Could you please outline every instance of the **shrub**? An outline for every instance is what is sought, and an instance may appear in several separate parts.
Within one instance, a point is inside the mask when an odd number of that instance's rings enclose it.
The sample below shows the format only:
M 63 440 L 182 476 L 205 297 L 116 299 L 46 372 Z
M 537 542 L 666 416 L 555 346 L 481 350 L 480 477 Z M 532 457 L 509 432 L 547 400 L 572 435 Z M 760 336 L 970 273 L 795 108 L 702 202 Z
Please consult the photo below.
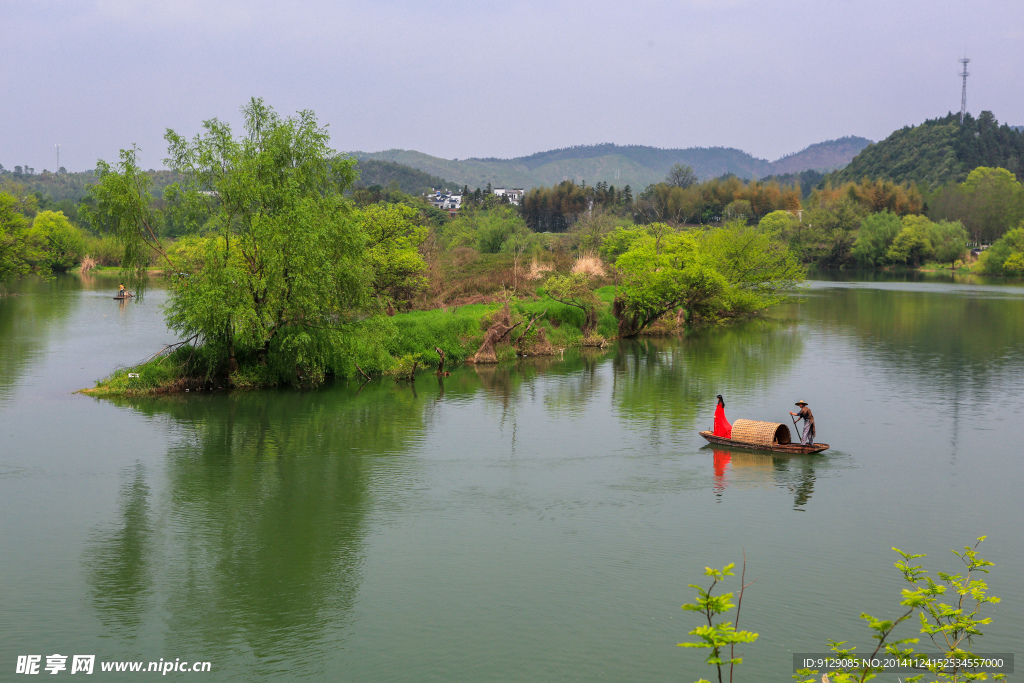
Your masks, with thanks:
M 79 264 L 85 253 L 85 238 L 79 229 L 71 224 L 61 211 L 42 211 L 34 218 L 29 238 L 40 247 L 40 265 L 54 271 L 64 272 Z
M 121 265 L 122 250 L 111 235 L 105 235 L 98 237 L 87 237 L 85 241 L 85 253 L 94 260 L 101 266 L 112 266 L 116 267 Z

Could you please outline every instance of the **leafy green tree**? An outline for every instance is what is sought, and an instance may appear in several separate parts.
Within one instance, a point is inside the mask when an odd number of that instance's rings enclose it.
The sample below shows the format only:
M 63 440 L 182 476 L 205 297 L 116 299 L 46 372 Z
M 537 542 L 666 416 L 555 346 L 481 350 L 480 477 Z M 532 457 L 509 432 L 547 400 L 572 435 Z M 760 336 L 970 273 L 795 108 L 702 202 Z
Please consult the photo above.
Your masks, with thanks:
M 644 231 L 655 239 L 655 251 L 660 254 L 662 246 L 666 237 L 678 231 L 677 228 L 663 222 L 653 222 L 644 226 Z
M 1024 217 L 1024 190 L 1014 174 L 1004 168 L 979 167 L 971 171 L 966 180 L 961 186 L 961 190 L 967 201 L 967 212 L 963 219 L 965 225 L 978 241 L 991 241 L 997 239 Z
M 0 192 L 0 283 L 12 277 L 26 273 L 31 269 L 28 252 L 27 235 L 30 222 L 19 210 L 17 197 L 6 192 Z
M 882 265 L 888 261 L 888 250 L 902 229 L 900 218 L 894 213 L 885 210 L 880 212 L 871 214 L 863 219 L 851 252 L 852 256 L 859 266 L 869 268 Z
M 723 215 L 726 220 L 741 220 L 745 221 L 753 215 L 752 207 L 750 201 L 745 199 L 739 199 L 729 203 L 723 211 Z
M 795 225 L 797 219 L 790 211 L 784 210 L 776 210 L 767 214 L 759 221 L 758 226 L 760 230 L 778 234 L 784 234 L 792 230 Z
M 602 208 L 596 208 L 579 220 L 570 228 L 569 233 L 574 247 L 579 251 L 596 251 L 600 249 L 606 236 L 616 228 L 629 226 L 633 223 Z
M 700 237 L 699 246 L 726 280 L 726 286 L 721 296 L 719 316 L 735 316 L 757 312 L 789 300 L 794 291 L 804 279 L 804 270 L 778 233 L 766 231 L 739 221 L 732 221 L 719 228 L 705 231 Z
M 420 224 L 418 212 L 411 207 L 400 204 L 376 204 L 368 206 L 358 213 L 360 224 L 367 240 L 366 253 L 373 274 L 372 285 L 374 294 L 384 306 L 408 307 L 414 294 L 426 285 L 426 264 L 419 252 L 419 248 L 426 238 L 430 229 Z
M 142 298 L 148 283 L 148 270 L 153 252 L 160 254 L 171 272 L 176 272 L 174 265 L 166 256 L 159 234 L 161 215 L 154 207 L 154 198 L 151 191 L 154 179 L 137 165 L 137 147 L 120 151 L 120 162 L 114 165 L 99 159 L 97 166 L 98 183 L 90 188 L 87 202 L 83 202 L 81 212 L 94 231 L 111 234 L 122 250 L 121 263 L 122 278 Z M 214 202 L 212 195 L 207 197 L 210 202 Z
M 697 238 L 692 233 L 673 233 L 666 236 L 659 247 L 654 237 L 647 235 L 633 241 L 629 249 L 619 256 L 615 264 L 624 279 L 619 298 L 615 301 L 615 312 L 619 322 L 619 335 L 625 337 L 635 336 L 666 314 L 682 307 L 689 313 L 691 320 L 712 315 L 715 299 L 728 287 L 725 279 L 700 250 Z
M 621 336 L 635 336 L 667 313 L 683 309 L 689 321 L 710 320 L 752 313 L 785 301 L 803 279 L 803 269 L 780 235 L 735 221 L 722 227 L 699 232 L 667 232 L 662 235 L 629 236 L 628 247 L 616 260 L 616 266 L 623 277 L 623 288 L 614 306 Z
M 1018 251 L 1011 254 L 1004 262 L 1003 268 L 1006 273 L 1018 276 L 1024 275 L 1024 252 Z
M 852 247 L 862 220 L 867 212 L 860 203 L 847 197 L 841 197 L 833 200 L 822 201 L 805 212 L 804 223 L 797 230 L 790 234 L 790 246 L 804 262 L 814 262 L 827 267 L 837 267 L 845 264 L 850 260 Z
M 674 187 L 685 188 L 689 187 L 697 183 L 697 177 L 692 167 L 682 164 L 676 163 L 671 168 L 666 178 L 666 183 Z
M 378 310 L 373 295 L 374 267 L 367 255 L 367 237 L 342 194 L 354 180 L 353 161 L 338 158 L 312 112 L 304 111 L 284 119 L 257 98 L 243 108 L 244 134 L 236 138 L 228 125 L 214 118 L 203 123 L 203 133 L 190 140 L 168 130 L 168 165 L 183 176 L 181 182 L 171 186 L 166 194 L 175 211 L 205 211 L 207 237 L 193 271 L 173 262 L 157 239 L 147 182 L 138 169 L 133 152 L 124 152 L 117 168 L 100 163 L 101 178 L 95 192 L 98 216 L 111 226 L 125 250 L 123 266 L 136 275 L 142 270 L 143 246 L 156 248 L 171 269 L 171 298 L 166 311 L 169 326 L 185 338 L 201 343 L 211 371 L 236 373 L 239 357 L 256 369 L 261 385 L 285 381 L 314 385 L 329 372 L 348 372 L 360 354 L 381 354 L 382 336 L 388 333 L 387 324 L 371 314 Z
M 480 212 L 476 215 L 475 226 L 478 248 L 481 253 L 499 253 L 503 244 L 514 233 L 528 230 L 525 222 L 517 214 L 513 207 L 506 205 L 499 205 L 492 209 Z
M 597 297 L 592 288 L 589 275 L 582 272 L 578 272 L 563 276 L 553 275 L 545 282 L 544 287 L 548 295 L 553 299 L 566 305 L 580 309 L 584 315 L 584 322 L 580 329 L 586 337 L 597 325 L 597 315 L 596 310 L 598 303 Z
M 540 248 L 539 236 L 532 232 L 523 223 L 516 226 L 514 230 L 502 243 L 500 251 L 504 253 L 510 253 L 513 257 L 513 278 L 512 289 L 517 290 L 520 279 L 520 273 L 521 259 L 526 253 Z
M 476 227 L 476 212 L 460 210 L 459 214 L 454 218 L 439 226 L 435 227 L 433 234 L 436 246 L 440 251 L 448 251 L 460 247 L 475 247 L 477 242 Z
M 85 253 L 85 237 L 65 216 L 62 212 L 48 211 L 41 211 L 34 218 L 29 238 L 38 244 L 43 267 L 53 271 L 64 272 L 79 264 Z
M 934 250 L 931 240 L 933 233 L 934 224 L 926 217 L 917 215 L 906 215 L 901 221 L 901 230 L 886 253 L 888 259 L 895 263 L 911 264 L 916 267 L 923 261 L 933 256 Z
M 1017 275 L 1024 274 L 1024 223 L 1019 227 L 1008 232 L 993 244 L 990 248 L 983 252 L 980 259 L 983 272 L 994 274 Z
M 955 269 L 957 261 L 963 258 L 967 252 L 968 244 L 968 234 L 960 221 L 947 221 L 943 220 L 934 224 L 932 231 L 932 242 L 934 250 L 934 258 L 939 262 L 951 264 L 951 269 Z
M 644 237 L 647 233 L 642 227 L 636 226 L 621 226 L 616 228 L 606 235 L 599 250 L 600 255 L 605 258 L 613 261 L 628 250 L 636 241 Z

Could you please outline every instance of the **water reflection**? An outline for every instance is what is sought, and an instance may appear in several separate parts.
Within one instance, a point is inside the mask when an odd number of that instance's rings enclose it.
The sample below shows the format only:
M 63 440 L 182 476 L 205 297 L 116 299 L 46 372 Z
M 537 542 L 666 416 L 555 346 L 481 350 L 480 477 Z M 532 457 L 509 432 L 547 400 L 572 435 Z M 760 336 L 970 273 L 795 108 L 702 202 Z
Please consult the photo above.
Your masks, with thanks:
M 581 417 L 585 414 L 587 407 L 602 396 L 606 378 L 599 370 L 602 362 L 607 362 L 607 353 L 584 348 L 584 352 L 573 358 L 569 366 L 573 371 L 545 389 L 543 401 L 545 408 L 553 415 Z
M 614 404 L 624 418 L 656 433 L 665 427 L 676 430 L 692 430 L 699 419 L 703 419 L 716 394 L 747 395 L 763 390 L 791 368 L 802 353 L 803 345 L 792 320 L 757 319 L 726 326 L 697 330 L 680 339 L 664 338 L 621 342 L 615 359 Z
M 82 288 L 79 279 L 65 275 L 48 282 L 33 278 L 29 278 L 9 284 L 5 291 L 0 289 L 0 401 L 7 396 L 33 362 L 43 354 L 53 330 L 60 328 L 78 303 L 78 298 L 72 293 Z
M 793 497 L 793 509 L 803 511 L 812 496 L 818 471 L 830 467 L 827 457 L 819 454 L 796 455 L 728 449 L 717 446 L 706 446 L 703 451 L 711 450 L 713 455 L 713 489 L 716 495 L 716 502 L 721 502 L 728 488 L 742 489 L 755 488 L 786 489 Z
M 845 614 L 863 608 L 860 582 L 835 583 L 876 556 L 836 541 L 836 526 L 873 530 L 901 521 L 890 534 L 979 534 L 1015 539 L 1020 482 L 1015 428 L 1021 417 L 1021 298 L 953 291 L 916 300 L 920 292 L 833 288 L 780 313 L 800 322 L 755 321 L 699 331 L 678 339 L 626 341 L 601 354 L 579 353 L 493 367 L 460 367 L 445 379 L 423 373 L 413 385 L 380 380 L 305 393 L 277 392 L 110 402 L 66 396 L 66 376 L 121 334 L 130 355 L 148 353 L 162 341 L 156 307 L 130 305 L 127 325 L 86 327 L 80 321 L 118 319 L 105 295 L 66 291 L 62 301 L 2 300 L 0 306 L 26 306 L 0 330 L 0 370 L 27 391 L 1 406 L 0 423 L 25 449 L 20 459 L 1 446 L 6 477 L 6 546 L 64 531 L 72 561 L 48 566 L 17 552 L 2 556 L 14 608 L 0 630 L 32 637 L 76 630 L 100 654 L 197 654 L 216 662 L 218 679 L 431 680 L 541 679 L 588 666 L 582 678 L 625 678 L 662 679 L 679 672 L 679 658 L 649 644 L 675 641 L 680 548 L 698 548 L 701 562 L 730 561 L 746 546 L 768 575 L 793 576 L 814 555 L 808 588 Z M 816 378 L 831 390 L 815 400 L 830 441 L 850 450 L 803 457 L 701 447 L 694 429 L 710 422 L 716 393 L 728 397 L 730 417 L 756 416 L 756 406 L 790 407 L 796 389 Z M 779 671 L 778 657 L 751 653 L 754 678 L 770 681 Z M 933 504 L 905 493 L 909 482 L 942 494 L 944 515 L 938 527 Z M 782 639 L 812 642 L 827 620 L 814 616 Z M 705 514 L 711 494 L 719 500 L 717 525 L 679 524 Z M 798 532 L 819 552 L 777 553 Z M 41 349 L 49 383 L 34 379 L 34 349 Z M 815 517 L 764 514 L 765 509 L 793 507 Z M 82 489 L 78 472 L 94 471 L 96 486 Z M 28 361 L 10 361 L 19 344 L 29 344 Z M 767 597 L 766 609 L 785 604 L 785 590 Z M 995 398 L 977 394 L 987 387 L 1011 387 Z M 52 432 L 52 448 L 44 449 L 35 435 Z M 99 423 L 94 433 L 82 434 L 86 421 Z M 580 639 L 602 645 L 583 653 Z M 65 336 L 56 338 L 35 312 Z M 116 361 L 96 355 L 105 370 Z
M 134 637 L 147 612 L 153 607 L 153 527 L 150 494 L 144 466 L 138 463 L 125 472 L 126 482 L 120 490 L 118 518 L 112 528 L 97 530 L 89 541 L 85 561 L 92 603 L 105 627 L 127 638 Z
M 870 289 L 853 286 L 836 288 L 808 297 L 799 309 L 801 315 L 821 322 L 825 328 L 855 335 L 860 341 L 860 351 L 876 362 L 933 390 L 945 392 L 959 399 L 959 394 L 976 395 L 989 393 L 994 383 L 1000 383 L 1004 369 L 1019 366 L 1024 357 L 1024 308 L 1020 291 L 1008 289 L 990 292 L 966 287 L 949 287 L 947 291 L 935 292 L 936 288 L 899 290 Z
M 400 481 L 402 468 L 393 462 L 420 436 L 426 409 L 407 388 L 378 383 L 359 394 L 345 389 L 311 393 L 275 392 L 117 402 L 175 427 L 175 435 L 167 452 L 164 491 L 151 495 L 144 468 L 138 467 L 121 494 L 120 517 L 112 531 L 97 531 L 89 545 L 84 563 L 88 583 L 94 587 L 93 606 L 113 632 L 131 635 L 139 626 L 140 614 L 155 607 L 151 596 L 154 570 L 159 573 L 160 608 L 166 611 L 167 644 L 180 652 L 200 651 L 233 659 L 243 652 L 253 675 L 279 674 L 298 664 L 310 667 L 331 653 L 331 641 L 347 622 L 360 585 L 367 514 L 375 502 L 370 481 L 376 468 L 385 464 L 392 487 Z M 163 521 L 158 530 L 149 520 L 155 516 Z

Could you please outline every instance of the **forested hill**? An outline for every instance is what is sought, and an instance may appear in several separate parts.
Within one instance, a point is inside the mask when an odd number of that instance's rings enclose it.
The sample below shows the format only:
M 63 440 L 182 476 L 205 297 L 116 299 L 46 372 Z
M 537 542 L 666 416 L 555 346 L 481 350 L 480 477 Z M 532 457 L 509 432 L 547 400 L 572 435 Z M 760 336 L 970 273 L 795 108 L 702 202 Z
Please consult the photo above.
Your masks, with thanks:
M 355 186 L 368 188 L 376 185 L 384 188 L 395 186 L 403 192 L 413 195 L 421 195 L 428 192 L 432 189 L 448 189 L 455 190 L 462 187 L 449 180 L 435 176 L 404 164 L 373 159 L 360 159 L 356 165 L 360 176 Z
M 844 166 L 871 142 L 863 138 L 847 137 L 817 144 L 773 162 L 757 158 L 738 149 L 721 147 L 709 148 L 666 149 L 637 145 L 621 146 L 609 143 L 558 149 L 512 159 L 480 158 L 449 160 L 410 150 L 391 150 L 373 153 L 352 152 L 360 160 L 383 160 L 411 166 L 429 174 L 471 187 L 522 187 L 551 186 L 567 179 L 595 183 L 603 181 L 619 187 L 627 185 L 641 189 L 652 183 L 662 182 L 671 167 L 678 163 L 691 166 L 699 178 L 706 179 L 731 173 L 742 178 L 758 178 L 775 174 L 794 173 L 810 169 L 829 171 Z
M 935 186 L 962 182 L 970 171 L 978 166 L 1003 167 L 1020 176 L 1024 168 L 1024 133 L 1007 125 L 1000 125 L 991 112 L 981 112 L 977 118 L 967 115 L 961 126 L 958 113 L 951 113 L 943 117 L 927 121 L 917 126 L 909 126 L 894 132 L 885 140 L 869 146 L 856 156 L 848 166 L 827 176 L 833 184 L 859 180 L 864 177 L 875 179 L 887 179 L 899 182 L 912 181 L 925 186 Z

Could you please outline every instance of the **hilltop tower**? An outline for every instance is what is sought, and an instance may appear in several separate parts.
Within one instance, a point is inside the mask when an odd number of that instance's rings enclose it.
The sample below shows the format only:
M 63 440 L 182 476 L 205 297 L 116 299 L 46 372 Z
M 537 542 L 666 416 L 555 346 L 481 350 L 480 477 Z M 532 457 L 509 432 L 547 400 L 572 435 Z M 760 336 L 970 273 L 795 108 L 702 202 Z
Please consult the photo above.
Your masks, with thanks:
M 965 56 L 959 60 L 963 67 L 961 73 L 959 74 L 962 78 L 962 92 L 960 118 L 960 124 L 962 125 L 966 112 L 967 78 L 969 74 L 967 70 L 967 65 L 971 60 Z

